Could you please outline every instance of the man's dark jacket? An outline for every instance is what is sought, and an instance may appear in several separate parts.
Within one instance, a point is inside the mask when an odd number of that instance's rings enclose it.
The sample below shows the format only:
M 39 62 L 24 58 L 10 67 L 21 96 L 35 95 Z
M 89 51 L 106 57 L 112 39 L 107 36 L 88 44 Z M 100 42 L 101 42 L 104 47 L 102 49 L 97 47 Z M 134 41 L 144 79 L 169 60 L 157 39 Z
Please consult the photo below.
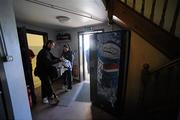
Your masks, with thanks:
M 56 68 L 52 66 L 54 65 L 52 64 L 55 64 L 59 62 L 60 60 L 54 56 L 53 55 L 48 48 L 45 47 L 41 50 L 40 51 L 37 56 L 36 67 L 38 72 L 38 76 L 50 76 L 50 77 L 54 76 L 55 73 L 56 75 L 55 71 L 56 73 Z

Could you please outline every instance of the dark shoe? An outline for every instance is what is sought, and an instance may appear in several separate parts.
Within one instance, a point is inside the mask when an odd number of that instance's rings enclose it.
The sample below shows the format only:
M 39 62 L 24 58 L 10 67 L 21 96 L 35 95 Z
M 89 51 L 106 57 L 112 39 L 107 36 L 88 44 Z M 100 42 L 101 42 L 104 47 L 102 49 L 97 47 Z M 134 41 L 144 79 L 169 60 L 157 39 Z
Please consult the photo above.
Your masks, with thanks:
M 73 89 L 71 88 L 73 87 L 68 87 L 69 90 Z
M 54 105 L 52 104 L 56 104 L 56 101 L 53 99 L 55 99 L 55 95 L 53 94 L 49 99 L 48 97 L 49 104 Z
M 57 105 L 59 102 L 60 101 L 56 98 L 51 99 L 53 98 L 49 99 L 49 104 L 52 105 Z
M 69 89 L 65 89 L 65 92 L 69 92 L 71 90 Z
M 63 90 L 66 90 L 67 88 L 66 84 L 65 86 L 64 84 L 62 87 Z
M 72 88 L 71 86 L 70 88 L 68 87 L 65 91 L 67 92 L 71 90 Z

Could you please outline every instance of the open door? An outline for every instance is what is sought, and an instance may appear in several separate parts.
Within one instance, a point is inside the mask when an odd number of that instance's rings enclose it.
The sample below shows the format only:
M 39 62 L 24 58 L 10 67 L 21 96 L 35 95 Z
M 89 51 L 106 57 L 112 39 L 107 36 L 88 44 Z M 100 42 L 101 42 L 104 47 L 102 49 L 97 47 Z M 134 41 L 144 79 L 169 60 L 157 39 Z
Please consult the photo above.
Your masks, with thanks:
M 7 51 L 4 38 L 3 33 L 1 26 L 1 23 L 0 26 L 0 120 L 7 120 L 14 119 L 13 111 L 12 106 L 12 105 L 9 92 L 6 76 L 5 70 L 4 68 L 4 64 L 5 62 L 9 62 L 12 61 L 12 56 L 9 56 L 7 53 Z
M 92 104 L 101 108 L 111 113 L 115 114 L 119 114 L 122 112 L 124 103 L 126 84 L 126 78 L 127 70 L 129 42 L 129 32 L 126 30 L 120 30 L 118 31 L 98 33 L 97 33 L 92 36 L 91 35 L 90 46 L 90 84 L 91 98 Z

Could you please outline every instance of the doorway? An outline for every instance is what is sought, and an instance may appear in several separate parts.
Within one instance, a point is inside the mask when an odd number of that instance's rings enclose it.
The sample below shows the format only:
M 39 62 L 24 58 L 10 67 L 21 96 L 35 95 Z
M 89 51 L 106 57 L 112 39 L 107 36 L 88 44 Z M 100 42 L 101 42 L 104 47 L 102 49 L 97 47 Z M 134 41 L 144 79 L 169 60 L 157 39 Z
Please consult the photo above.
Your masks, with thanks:
M 79 33 L 79 58 L 80 62 L 79 60 L 80 64 L 80 81 L 90 82 L 90 65 L 89 61 L 90 63 L 89 59 L 90 51 L 89 52 L 90 48 L 90 40 L 94 33 L 99 33 L 104 31 L 102 30 L 93 30 L 95 31 L 87 32 L 83 32 Z
M 32 99 L 35 94 L 36 98 L 35 96 L 36 102 L 37 102 L 41 100 L 41 82 L 39 78 L 40 77 L 35 76 L 34 74 L 34 70 L 36 66 L 36 58 L 39 52 L 42 48 L 44 44 L 47 40 L 47 33 L 42 32 L 38 31 L 30 30 L 26 30 L 25 34 L 27 42 L 27 48 L 29 49 L 28 52 L 32 51 L 32 54 L 34 54 L 34 56 L 31 60 L 31 65 L 29 69 L 33 69 L 31 70 L 32 72 L 33 88 L 31 89 L 34 89 L 32 93 Z M 31 54 L 30 52 L 29 56 Z
M 103 30 L 94 30 L 96 31 L 86 32 L 79 33 L 79 58 L 80 62 L 79 60 L 80 66 L 80 81 L 82 82 L 82 86 L 80 91 L 76 99 L 76 101 L 87 102 L 91 102 L 90 89 L 90 57 L 89 59 L 90 55 L 90 41 L 92 40 L 94 32 L 95 33 L 103 32 Z
M 39 81 L 37 77 L 34 77 L 34 69 L 36 62 L 36 56 L 39 51 L 42 47 L 44 43 L 47 39 L 48 34 L 44 32 L 41 32 L 27 29 L 24 27 L 20 27 L 22 28 L 18 28 L 18 33 L 20 46 L 22 59 L 23 63 L 24 72 L 26 83 L 27 88 L 30 92 L 30 97 L 28 97 L 33 99 L 31 100 L 30 98 L 29 101 L 31 106 L 35 105 L 37 101 L 39 101 L 40 96 L 39 96 L 41 91 L 39 85 L 40 87 L 40 79 Z M 41 39 L 36 39 L 36 38 L 40 38 Z M 32 56 L 34 56 L 33 60 L 32 57 Z M 29 50 L 30 49 L 32 50 Z
M 31 65 L 32 63 L 32 73 L 34 73 L 34 70 L 36 66 L 36 59 L 38 52 L 42 49 L 43 43 L 43 35 L 34 34 L 30 33 L 26 33 L 27 38 L 28 48 L 33 51 L 34 55 L 35 55 L 33 59 L 32 57 Z M 37 88 L 41 86 L 41 83 L 39 77 L 38 77 L 33 74 L 33 77 L 34 87 Z

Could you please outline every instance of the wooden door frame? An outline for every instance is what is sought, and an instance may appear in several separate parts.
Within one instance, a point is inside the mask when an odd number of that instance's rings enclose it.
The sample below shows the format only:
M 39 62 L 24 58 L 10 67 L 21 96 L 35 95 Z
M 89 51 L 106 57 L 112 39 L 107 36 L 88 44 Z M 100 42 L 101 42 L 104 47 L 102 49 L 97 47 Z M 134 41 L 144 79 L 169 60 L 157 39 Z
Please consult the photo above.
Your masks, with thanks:
M 33 34 L 42 35 L 43 37 L 43 43 L 46 43 L 48 39 L 48 33 L 35 30 L 30 29 L 26 29 L 26 35 L 28 33 Z
M 34 30 L 30 29 L 26 29 L 25 27 L 21 27 L 17 29 L 19 29 L 18 35 L 22 37 L 19 37 L 19 38 L 21 53 L 22 56 L 24 55 L 24 58 L 22 57 L 22 59 L 24 71 L 26 81 L 26 85 L 28 81 L 29 85 L 31 86 L 29 87 L 31 91 L 32 95 L 32 101 L 35 102 L 37 101 L 36 97 L 35 92 L 34 82 L 33 79 L 30 78 L 34 76 L 28 75 L 30 74 L 26 71 L 30 71 L 30 67 L 28 64 L 26 67 L 26 63 L 27 65 L 29 61 L 28 52 L 29 47 L 27 37 L 27 33 L 32 34 L 39 35 L 43 36 L 43 45 L 45 44 L 48 39 L 48 35 L 47 33 Z M 25 49 L 22 49 L 23 48 Z M 31 79 L 28 79 L 29 78 Z

